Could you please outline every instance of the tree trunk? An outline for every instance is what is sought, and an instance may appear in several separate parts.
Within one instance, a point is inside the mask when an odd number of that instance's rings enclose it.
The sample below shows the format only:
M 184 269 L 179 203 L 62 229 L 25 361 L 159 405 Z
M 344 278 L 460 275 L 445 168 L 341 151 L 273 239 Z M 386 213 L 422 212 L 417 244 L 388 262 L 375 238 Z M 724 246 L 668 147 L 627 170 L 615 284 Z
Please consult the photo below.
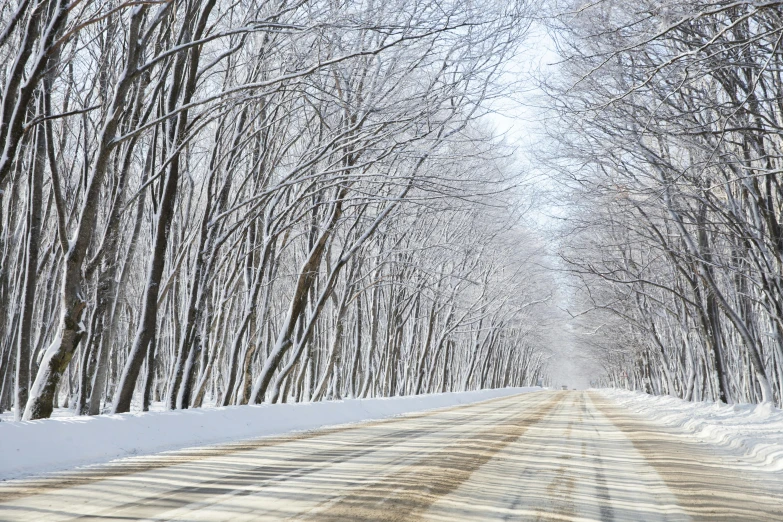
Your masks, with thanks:
M 45 133 L 43 125 L 38 125 L 36 132 L 34 159 L 31 171 L 28 177 L 28 201 L 27 210 L 28 226 L 26 242 L 25 273 L 21 312 L 20 328 L 17 340 L 15 406 L 15 420 L 21 420 L 24 406 L 27 402 L 29 397 L 30 375 L 30 359 L 32 351 L 32 329 L 33 309 L 38 276 L 38 264 L 41 224 L 43 172 L 45 167 L 46 152 Z

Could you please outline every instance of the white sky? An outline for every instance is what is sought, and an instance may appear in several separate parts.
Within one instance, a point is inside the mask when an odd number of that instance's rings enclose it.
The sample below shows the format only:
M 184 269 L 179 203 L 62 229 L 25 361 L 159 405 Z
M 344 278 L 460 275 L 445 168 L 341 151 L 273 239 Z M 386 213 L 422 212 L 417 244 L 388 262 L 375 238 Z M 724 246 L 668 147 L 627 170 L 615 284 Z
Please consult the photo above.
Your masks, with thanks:
M 535 190 L 551 191 L 555 189 L 536 163 L 535 154 L 545 150 L 544 120 L 549 116 L 542 91 L 536 87 L 535 77 L 546 76 L 556 73 L 558 57 L 554 50 L 554 44 L 544 28 L 534 25 L 516 60 L 512 62 L 505 76 L 509 82 L 520 82 L 512 97 L 493 101 L 492 107 L 495 112 L 487 117 L 497 133 L 503 136 L 506 142 L 517 149 L 517 159 L 520 167 L 528 172 Z M 578 339 L 574 333 L 567 314 L 563 309 L 568 308 L 568 289 L 562 284 L 561 295 L 552 303 L 553 313 L 562 315 L 562 327 L 555 328 L 551 335 L 550 348 L 553 354 L 549 364 L 549 372 L 554 385 L 567 385 L 571 388 L 585 388 L 602 373 L 599 368 L 580 347 Z M 561 210 L 544 201 L 533 208 L 529 217 L 533 227 L 538 229 L 538 234 L 554 251 L 557 247 L 551 239 L 554 235 L 545 231 L 557 225 L 558 220 L 551 217 L 563 214 Z M 561 281 L 565 277 L 561 274 L 553 273 L 554 280 Z M 554 267 L 558 264 L 554 255 L 551 260 Z

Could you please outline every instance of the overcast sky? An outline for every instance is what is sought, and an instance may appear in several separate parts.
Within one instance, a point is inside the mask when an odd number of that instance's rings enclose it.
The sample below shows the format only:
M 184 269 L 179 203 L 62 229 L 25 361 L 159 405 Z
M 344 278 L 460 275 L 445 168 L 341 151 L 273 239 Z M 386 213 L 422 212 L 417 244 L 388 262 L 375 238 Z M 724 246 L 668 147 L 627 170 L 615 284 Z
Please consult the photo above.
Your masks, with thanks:
M 552 183 L 537 163 L 535 156 L 545 150 L 547 140 L 544 135 L 545 120 L 552 115 L 547 112 L 546 101 L 537 87 L 536 77 L 556 74 L 558 58 L 554 50 L 554 44 L 544 28 L 535 24 L 515 61 L 511 64 L 505 75 L 506 80 L 516 83 L 514 96 L 493 101 L 492 106 L 495 112 L 487 117 L 490 124 L 507 143 L 515 148 L 519 168 L 527 171 L 532 187 L 548 192 L 555 190 Z M 575 334 L 565 309 L 570 308 L 568 301 L 568 290 L 563 283 L 565 275 L 553 272 L 554 280 L 560 282 L 560 294 L 552 303 L 552 313 L 561 317 L 562 324 L 549 333 L 549 347 L 553 353 L 548 367 L 555 386 L 566 385 L 572 388 L 587 388 L 591 380 L 600 375 L 600 368 L 589 358 Z M 552 205 L 542 199 L 532 208 L 528 217 L 530 225 L 543 241 L 547 242 L 553 252 L 557 247 L 553 241 L 552 227 L 558 227 L 558 220 L 552 216 L 562 216 L 563 210 Z M 553 268 L 557 268 L 557 259 L 551 255 L 550 260 Z

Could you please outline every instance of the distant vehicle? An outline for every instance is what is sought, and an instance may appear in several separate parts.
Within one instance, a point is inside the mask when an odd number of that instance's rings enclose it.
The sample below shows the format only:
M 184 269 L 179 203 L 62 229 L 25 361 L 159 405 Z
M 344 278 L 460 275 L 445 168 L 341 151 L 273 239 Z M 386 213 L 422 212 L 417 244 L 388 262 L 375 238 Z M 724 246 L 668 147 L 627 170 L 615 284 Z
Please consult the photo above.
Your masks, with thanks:
M 568 386 L 566 385 L 562 385 L 562 390 L 568 391 L 566 390 L 568 390 Z

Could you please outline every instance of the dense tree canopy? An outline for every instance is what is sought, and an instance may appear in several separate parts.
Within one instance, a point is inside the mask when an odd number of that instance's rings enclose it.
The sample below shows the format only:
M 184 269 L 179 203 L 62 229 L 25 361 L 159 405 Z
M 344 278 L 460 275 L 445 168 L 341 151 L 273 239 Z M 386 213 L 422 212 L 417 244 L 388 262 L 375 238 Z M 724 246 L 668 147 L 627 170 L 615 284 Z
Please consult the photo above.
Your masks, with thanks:
M 151 401 L 164 401 L 168 408 L 416 393 L 532 383 L 542 375 L 545 364 L 533 326 L 542 319 L 536 308 L 553 292 L 545 277 L 525 268 L 536 251 L 520 226 L 518 179 L 503 150 L 478 121 L 489 100 L 503 93 L 497 79 L 527 30 L 530 8 L 524 1 L 475 4 L 467 0 L 374 2 L 173 0 L 141 2 L 110 1 L 12 0 L 0 5 L 0 341 L 0 409 L 15 405 L 17 418 L 46 418 L 60 404 L 87 415 L 149 408 Z
M 613 0 L 591 3 L 578 1 L 559 4 L 551 21 L 562 59 L 562 76 L 547 86 L 559 112 L 557 171 L 571 195 L 570 225 L 561 256 L 582 284 L 575 299 L 591 319 L 582 318 L 606 370 L 605 382 L 661 394 L 735 402 L 783 401 L 783 186 L 781 182 L 783 114 L 783 5 L 779 2 L 705 0 L 671 2 Z

